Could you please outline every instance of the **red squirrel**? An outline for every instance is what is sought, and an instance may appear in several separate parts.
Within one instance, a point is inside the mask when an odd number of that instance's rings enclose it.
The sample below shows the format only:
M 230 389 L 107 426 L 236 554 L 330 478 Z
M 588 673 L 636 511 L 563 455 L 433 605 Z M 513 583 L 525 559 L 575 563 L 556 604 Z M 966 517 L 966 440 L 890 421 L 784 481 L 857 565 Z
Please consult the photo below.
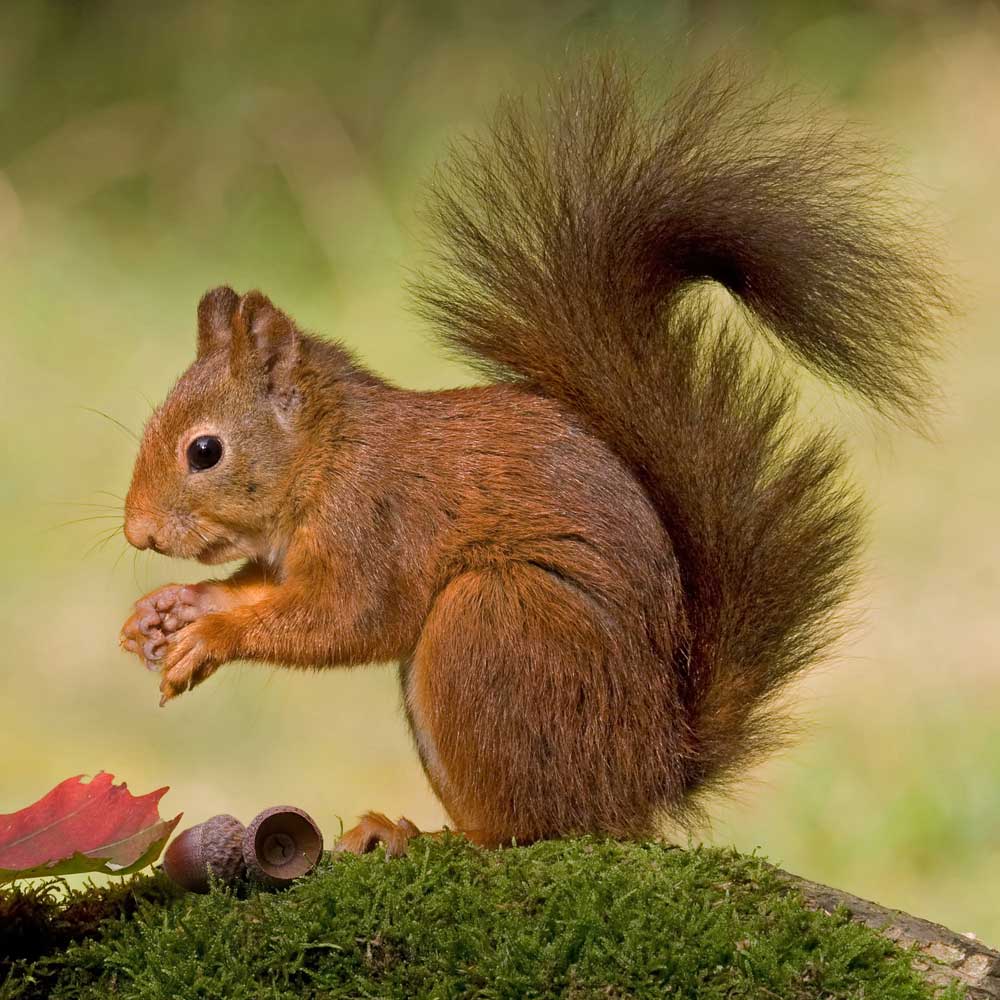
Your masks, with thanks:
M 714 69 L 681 86 L 667 103 L 650 107 L 625 71 L 603 64 L 558 82 L 535 109 L 516 99 L 503 102 L 487 138 L 458 148 L 431 188 L 431 217 L 441 251 L 415 286 L 419 309 L 489 384 L 428 393 L 402 389 L 373 374 L 342 346 L 305 332 L 261 292 L 215 288 L 197 307 L 197 357 L 147 423 L 126 501 L 124 531 L 131 545 L 208 564 L 245 560 L 228 579 L 163 587 L 140 600 L 122 632 L 122 646 L 159 670 L 164 703 L 199 684 L 233 659 L 306 669 L 398 661 L 404 707 L 426 775 L 457 830 L 483 846 L 589 832 L 631 839 L 653 835 L 664 818 L 686 823 L 699 814 L 700 793 L 721 787 L 785 736 L 775 699 L 842 631 L 837 611 L 851 583 L 861 522 L 859 498 L 844 482 L 842 446 L 828 431 L 802 430 L 784 355 L 880 411 L 918 424 L 933 389 L 928 369 L 948 303 L 944 280 L 921 232 L 894 201 L 883 168 L 838 129 L 788 116 L 785 104 L 747 100 L 738 78 Z M 341 840 L 340 849 L 404 851 L 415 826 L 371 812 Z M 725 288 L 736 304 L 728 318 L 703 294 L 706 282 Z M 779 347 L 770 363 L 759 359 L 757 333 Z

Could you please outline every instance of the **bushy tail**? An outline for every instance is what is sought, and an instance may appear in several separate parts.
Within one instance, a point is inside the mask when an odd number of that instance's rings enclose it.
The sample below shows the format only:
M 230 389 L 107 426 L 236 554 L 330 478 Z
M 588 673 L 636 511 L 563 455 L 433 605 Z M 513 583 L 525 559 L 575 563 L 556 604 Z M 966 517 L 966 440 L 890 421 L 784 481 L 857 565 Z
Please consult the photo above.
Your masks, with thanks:
M 713 310 L 691 286 L 709 280 L 722 284 L 745 308 L 747 318 L 811 371 L 865 398 L 875 409 L 916 421 L 930 389 L 926 364 L 947 298 L 922 236 L 895 206 L 878 161 L 834 129 L 790 115 L 788 101 L 748 102 L 739 76 L 717 66 L 683 88 L 664 106 L 648 110 L 625 73 L 604 63 L 560 84 L 535 114 L 519 101 L 503 104 L 488 139 L 457 149 L 433 188 L 432 217 L 442 241 L 439 270 L 416 286 L 422 310 L 439 326 L 448 344 L 495 380 L 516 381 L 563 403 L 622 457 L 652 496 L 675 547 L 687 600 L 692 641 L 677 663 L 698 748 L 689 766 L 689 791 L 720 783 L 777 741 L 782 729 L 772 710 L 775 694 L 822 653 L 838 632 L 837 608 L 846 594 L 858 545 L 859 505 L 842 481 L 840 445 L 825 432 L 803 438 L 792 426 L 796 394 L 779 360 L 761 365 L 744 323 L 713 321 Z

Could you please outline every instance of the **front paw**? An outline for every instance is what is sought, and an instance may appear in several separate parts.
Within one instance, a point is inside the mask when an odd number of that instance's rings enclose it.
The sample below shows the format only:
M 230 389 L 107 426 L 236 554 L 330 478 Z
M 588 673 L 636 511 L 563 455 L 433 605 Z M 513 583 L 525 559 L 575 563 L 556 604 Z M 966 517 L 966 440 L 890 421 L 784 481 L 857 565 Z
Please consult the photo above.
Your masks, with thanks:
M 122 628 L 119 641 L 123 649 L 140 657 L 149 670 L 159 670 L 170 638 L 185 627 L 212 610 L 208 589 L 203 585 L 184 585 L 170 584 L 147 595 L 135 603 L 135 611 Z
M 211 638 L 211 616 L 199 620 L 172 635 L 167 642 L 161 670 L 161 707 L 172 699 L 196 686 L 211 676 L 226 658 L 218 652 L 217 644 Z

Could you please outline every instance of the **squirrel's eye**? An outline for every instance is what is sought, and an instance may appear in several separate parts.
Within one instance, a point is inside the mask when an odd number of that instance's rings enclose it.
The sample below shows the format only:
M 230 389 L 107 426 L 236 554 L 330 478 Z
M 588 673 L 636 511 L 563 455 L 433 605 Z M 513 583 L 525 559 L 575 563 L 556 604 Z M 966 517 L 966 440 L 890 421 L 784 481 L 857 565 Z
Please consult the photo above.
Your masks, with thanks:
M 196 438 L 190 443 L 187 449 L 187 457 L 189 470 L 193 472 L 204 471 L 216 465 L 222 457 L 223 449 L 221 440 L 214 436 L 204 435 Z

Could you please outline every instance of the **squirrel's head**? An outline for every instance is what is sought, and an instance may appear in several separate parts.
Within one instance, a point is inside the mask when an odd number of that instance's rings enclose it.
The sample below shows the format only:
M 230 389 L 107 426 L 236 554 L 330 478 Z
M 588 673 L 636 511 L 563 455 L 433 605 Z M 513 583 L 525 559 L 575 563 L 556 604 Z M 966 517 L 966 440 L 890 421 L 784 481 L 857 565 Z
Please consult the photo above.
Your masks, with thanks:
M 125 505 L 124 535 L 133 546 L 211 564 L 237 559 L 264 556 L 273 543 L 273 525 L 287 499 L 287 481 L 294 467 L 301 395 L 297 381 L 302 336 L 293 322 L 258 291 L 239 296 L 229 287 L 220 287 L 205 294 L 198 307 L 197 358 L 146 424 Z

